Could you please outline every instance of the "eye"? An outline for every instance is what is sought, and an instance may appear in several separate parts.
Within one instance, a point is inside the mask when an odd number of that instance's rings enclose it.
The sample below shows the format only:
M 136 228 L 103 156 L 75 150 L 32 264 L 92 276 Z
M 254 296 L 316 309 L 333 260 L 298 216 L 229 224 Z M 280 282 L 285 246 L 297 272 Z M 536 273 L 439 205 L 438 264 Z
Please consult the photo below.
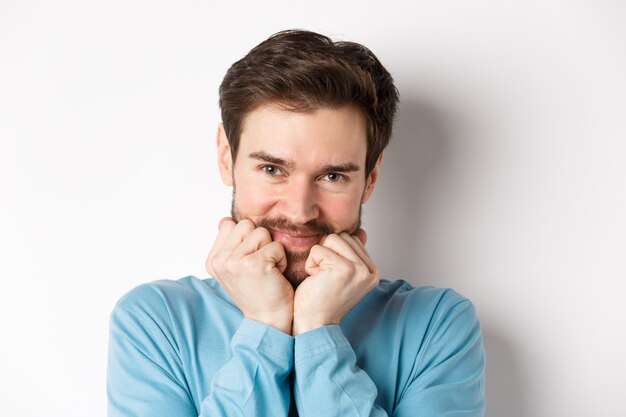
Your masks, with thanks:
M 339 182 L 346 181 L 346 177 L 342 174 L 332 172 L 323 176 L 322 179 L 324 179 L 327 181 L 335 183 Z
M 277 167 L 273 165 L 262 165 L 260 169 L 265 173 L 271 176 L 276 176 L 281 174 L 281 170 Z

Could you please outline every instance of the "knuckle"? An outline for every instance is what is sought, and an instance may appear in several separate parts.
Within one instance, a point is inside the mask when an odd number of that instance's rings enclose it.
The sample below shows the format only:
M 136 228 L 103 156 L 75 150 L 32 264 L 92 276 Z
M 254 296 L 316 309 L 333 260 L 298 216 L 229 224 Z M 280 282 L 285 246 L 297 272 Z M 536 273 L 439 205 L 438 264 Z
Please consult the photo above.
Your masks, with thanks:
M 240 265 L 244 270 L 249 271 L 254 269 L 254 263 L 252 257 L 248 256 L 241 260 L 241 264 Z
M 236 224 L 234 220 L 230 218 L 223 218 L 220 222 L 218 227 L 218 231 L 228 233 L 228 231 L 232 229 Z
M 222 267 L 223 263 L 224 262 L 220 259 L 216 257 L 215 257 L 208 262 L 212 271 L 215 275 L 220 275 L 223 271 L 224 268 Z
M 269 231 L 265 228 L 261 227 L 257 228 L 256 228 L 254 232 L 262 241 L 266 242 L 270 242 L 271 240 L 271 235 Z
M 249 219 L 243 219 L 239 221 L 236 227 L 237 227 L 244 230 L 245 231 L 251 231 L 255 229 L 255 224 Z
M 282 244 L 280 242 L 276 241 L 271 241 L 267 246 L 269 251 L 275 252 L 274 251 L 285 254 L 284 253 L 284 248 Z
M 317 256 L 319 253 L 322 247 L 321 245 L 317 244 L 316 244 L 312 246 L 309 251 L 309 256 L 314 255 L 312 256 Z
M 250 255 L 243 258 L 240 262 L 240 268 L 247 272 L 255 272 L 261 270 L 263 266 L 260 257 L 255 255 Z
M 340 236 L 334 233 L 327 235 L 325 240 L 324 242 L 325 246 L 335 246 L 342 240 Z
M 237 271 L 238 267 L 239 261 L 230 256 L 225 259 L 223 259 L 219 264 L 224 265 L 224 269 L 225 269 L 230 272 L 234 272 Z

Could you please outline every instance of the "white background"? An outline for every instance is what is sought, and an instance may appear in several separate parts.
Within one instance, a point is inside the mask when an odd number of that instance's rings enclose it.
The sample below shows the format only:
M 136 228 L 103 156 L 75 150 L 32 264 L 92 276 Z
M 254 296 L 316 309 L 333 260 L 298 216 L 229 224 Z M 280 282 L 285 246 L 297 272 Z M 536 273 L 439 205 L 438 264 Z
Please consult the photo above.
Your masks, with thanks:
M 260 41 L 280 29 L 302 27 L 370 46 L 395 77 L 402 99 L 395 135 L 386 155 L 379 186 L 364 211 L 370 250 L 387 279 L 404 278 L 418 285 L 451 286 L 475 301 L 482 322 L 488 355 L 487 396 L 489 417 L 626 416 L 626 301 L 626 7 L 623 1 L 386 1 L 264 1 L 247 4 L 191 1 L 0 1 L 0 416 L 104 416 L 108 316 L 119 296 L 141 282 L 193 274 L 204 278 L 203 262 L 216 233 L 218 219 L 229 212 L 230 191 L 220 183 L 215 165 L 214 137 L 219 117 L 216 90 L 227 68 Z

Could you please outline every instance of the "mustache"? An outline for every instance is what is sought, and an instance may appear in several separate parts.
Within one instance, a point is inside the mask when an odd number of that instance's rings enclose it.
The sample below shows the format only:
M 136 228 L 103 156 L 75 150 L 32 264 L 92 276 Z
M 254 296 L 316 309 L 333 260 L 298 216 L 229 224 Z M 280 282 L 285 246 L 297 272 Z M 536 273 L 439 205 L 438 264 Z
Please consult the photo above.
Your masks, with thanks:
M 333 229 L 328 225 L 322 222 L 315 221 L 311 221 L 304 224 L 296 224 L 284 218 L 264 218 L 256 222 L 256 226 L 265 228 L 306 235 L 328 235 L 333 233 Z

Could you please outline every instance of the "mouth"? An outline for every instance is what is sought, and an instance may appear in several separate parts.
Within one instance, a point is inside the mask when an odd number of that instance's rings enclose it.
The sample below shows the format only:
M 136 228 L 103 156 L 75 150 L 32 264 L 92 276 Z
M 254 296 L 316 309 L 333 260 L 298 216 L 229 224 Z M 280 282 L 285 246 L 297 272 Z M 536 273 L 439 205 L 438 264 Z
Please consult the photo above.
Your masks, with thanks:
M 288 249 L 296 251 L 300 251 L 309 250 L 314 245 L 318 243 L 322 236 L 321 234 L 310 235 L 293 232 L 289 232 L 273 229 L 269 230 L 273 240 L 278 242 Z

